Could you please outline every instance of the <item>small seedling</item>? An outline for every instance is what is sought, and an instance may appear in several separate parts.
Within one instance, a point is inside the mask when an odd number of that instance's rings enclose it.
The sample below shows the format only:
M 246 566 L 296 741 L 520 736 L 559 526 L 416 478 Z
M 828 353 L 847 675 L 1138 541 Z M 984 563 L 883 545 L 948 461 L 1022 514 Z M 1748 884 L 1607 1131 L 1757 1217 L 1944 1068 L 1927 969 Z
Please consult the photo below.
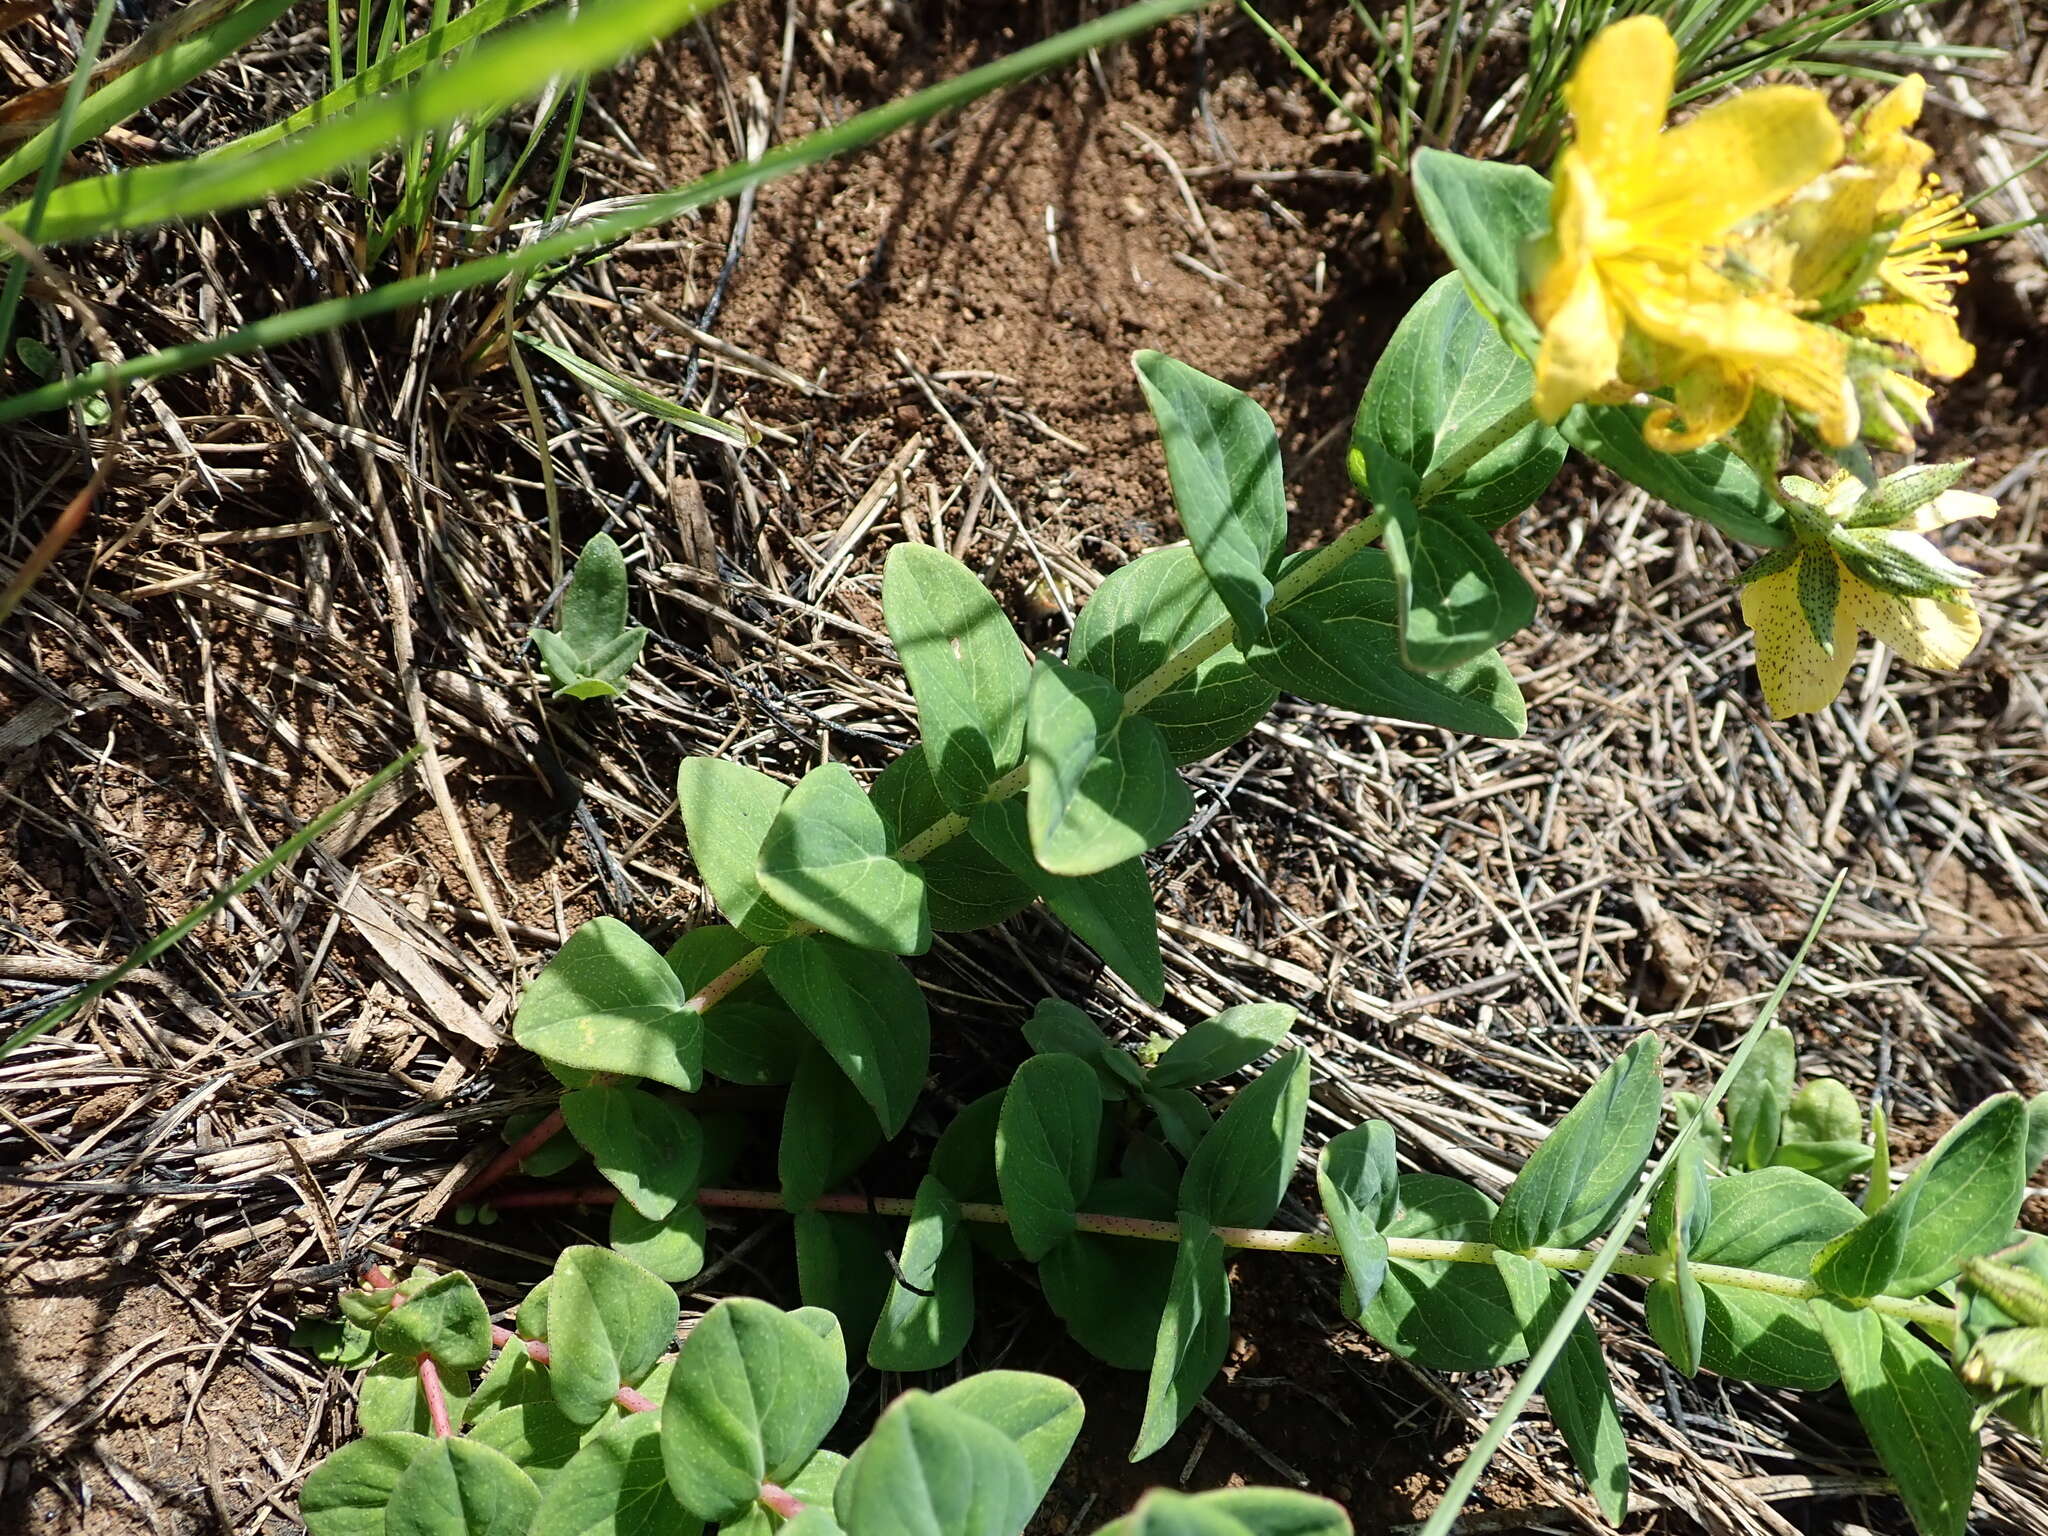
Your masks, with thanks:
M 649 633 L 644 627 L 627 625 L 630 579 L 623 555 L 613 538 L 599 532 L 584 545 L 561 603 L 559 631 L 535 629 L 531 635 L 558 695 L 584 700 L 621 695 L 623 681 L 637 660 Z

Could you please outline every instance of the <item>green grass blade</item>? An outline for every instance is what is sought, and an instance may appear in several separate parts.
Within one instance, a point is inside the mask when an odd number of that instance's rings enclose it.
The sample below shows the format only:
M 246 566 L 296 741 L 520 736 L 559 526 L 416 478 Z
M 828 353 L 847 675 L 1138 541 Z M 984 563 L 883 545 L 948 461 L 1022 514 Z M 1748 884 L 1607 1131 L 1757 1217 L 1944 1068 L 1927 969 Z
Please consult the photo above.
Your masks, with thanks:
M 1847 879 L 1846 870 L 1832 883 L 1792 961 L 1689 1122 L 1682 1125 L 1604 1237 L 1597 1254 L 1477 1444 L 1467 1456 L 1423 1528 L 1420 1536 L 1449 1536 L 1479 1480 L 1567 1344 L 1573 1330 L 1626 1246 L 1626 1240 L 1646 1211 L 1660 1180 L 1728 1091 L 1730 1083 L 1757 1047 L 1801 970 Z
M 0 400 L 0 423 L 38 414 L 106 389 L 110 383 L 163 377 L 312 336 L 367 317 L 392 312 L 575 257 L 697 208 L 866 146 L 891 133 L 1148 30 L 1173 17 L 1201 8 L 1212 0 L 1141 0 L 1018 52 L 770 151 L 756 160 L 734 163 L 693 183 L 583 223 L 517 251 L 495 255 L 271 316 L 221 336 L 132 358 L 114 368 L 101 364 L 61 381 Z
M 80 1009 L 108 992 L 127 976 L 169 951 L 229 904 L 283 866 L 414 764 L 426 749 L 417 744 L 290 837 L 234 881 L 102 975 L 1 1042 L 0 1060 L 75 1015 Z
M 0 160 L 0 190 L 13 185 L 44 162 L 53 151 L 59 158 L 180 88 L 259 36 L 294 0 L 252 0 L 197 34 L 182 40 L 85 97 L 60 137 L 56 123 L 48 126 Z
M 77 240 L 247 205 L 364 160 L 391 144 L 467 117 L 478 117 L 539 92 L 552 79 L 582 76 L 603 68 L 713 9 L 720 0 L 591 0 L 577 13 L 552 18 L 489 40 L 451 68 L 426 73 L 402 91 L 368 101 L 263 151 L 218 161 L 201 160 L 151 166 L 71 183 L 52 194 L 39 231 L 50 242 Z M 20 207 L 0 213 L 0 220 L 19 223 Z

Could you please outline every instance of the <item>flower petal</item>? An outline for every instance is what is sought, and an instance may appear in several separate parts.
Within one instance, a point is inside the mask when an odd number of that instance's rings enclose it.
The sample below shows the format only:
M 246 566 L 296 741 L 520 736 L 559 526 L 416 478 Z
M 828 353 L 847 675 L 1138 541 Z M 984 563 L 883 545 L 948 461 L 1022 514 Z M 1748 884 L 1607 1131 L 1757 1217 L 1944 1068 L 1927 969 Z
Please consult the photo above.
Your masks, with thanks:
M 1753 391 L 1750 376 L 1728 370 L 1717 359 L 1703 358 L 1676 379 L 1672 388 L 1673 406 L 1654 409 L 1644 424 L 1644 440 L 1652 447 L 1667 454 L 1693 451 L 1734 430 L 1748 410 Z
M 1905 526 L 1916 532 L 1927 533 L 1964 519 L 1992 519 L 1998 513 L 1998 502 L 1988 495 L 1952 488 L 1916 510 Z
M 1840 612 L 1853 615 L 1855 623 L 1912 665 L 1935 670 L 1953 671 L 1961 665 L 1981 637 L 1981 623 L 1972 603 L 1966 598 L 1951 600 L 1899 597 L 1853 580 L 1845 583 Z
M 1924 371 L 1938 378 L 1953 379 L 1973 368 L 1976 356 L 1974 346 L 1962 336 L 1954 315 L 1935 308 L 1927 308 L 1915 303 L 1864 305 L 1856 319 L 1857 328 L 1868 335 L 1906 347 L 1914 353 Z
M 1695 249 L 1714 242 L 1744 220 L 1768 208 L 1833 167 L 1842 155 L 1842 133 L 1820 92 L 1793 86 L 1769 86 L 1748 91 L 1710 108 L 1657 140 L 1656 155 L 1625 181 L 1609 184 L 1611 212 L 1633 222 L 1639 242 Z
M 1563 93 L 1575 121 L 1575 146 L 1601 179 L 1630 177 L 1654 167 L 1649 164 L 1676 80 L 1677 47 L 1663 21 L 1655 16 L 1636 16 L 1603 28 L 1586 47 Z
M 1539 418 L 1553 424 L 1580 401 L 1602 390 L 1615 380 L 1619 366 L 1624 317 L 1608 295 L 1595 263 L 1582 263 L 1567 297 L 1547 324 L 1535 366 L 1534 405 Z
M 1742 588 L 1741 605 L 1744 619 L 1755 635 L 1757 673 L 1767 705 L 1774 719 L 1821 712 L 1838 696 L 1856 652 L 1856 630 L 1849 593 L 1856 583 L 1845 578 L 1843 600 L 1837 604 L 1832 656 L 1821 648 L 1810 631 L 1799 596 L 1800 566 L 1806 560 L 1835 558 L 1822 550 L 1808 550 L 1799 563 Z

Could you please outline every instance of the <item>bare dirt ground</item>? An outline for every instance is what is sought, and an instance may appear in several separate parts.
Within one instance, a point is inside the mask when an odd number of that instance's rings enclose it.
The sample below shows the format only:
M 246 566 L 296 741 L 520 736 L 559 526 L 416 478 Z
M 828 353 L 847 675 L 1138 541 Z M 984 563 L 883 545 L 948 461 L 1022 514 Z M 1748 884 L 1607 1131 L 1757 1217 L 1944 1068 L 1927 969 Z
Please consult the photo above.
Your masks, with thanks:
M 348 1385 L 285 1345 L 359 1262 L 413 1248 L 465 1266 L 509 1302 L 584 1221 L 452 1225 L 440 1205 L 544 1084 L 501 1038 L 519 989 L 578 921 L 609 910 L 662 937 L 710 916 L 669 807 L 676 762 L 718 752 L 790 777 L 828 755 L 873 769 L 914 736 L 914 716 L 879 623 L 879 557 L 899 538 L 943 544 L 985 570 L 1033 643 L 1052 645 L 1103 574 L 1177 532 L 1129 353 L 1156 346 L 1255 392 L 1281 425 L 1304 542 L 1355 517 L 1342 438 L 1378 348 L 1439 263 L 1364 154 L 1251 28 L 1222 11 L 654 237 L 561 281 L 522 323 L 676 394 L 693 379 L 765 434 L 744 456 L 705 447 L 534 367 L 571 547 L 607 526 L 636 562 L 636 617 L 658 637 L 620 706 L 552 706 L 524 641 L 556 579 L 533 436 L 486 298 L 163 385 L 139 405 L 118 490 L 0 647 L 0 1028 L 14 1028 L 191 907 L 424 733 L 436 763 L 111 997 L 0 1069 L 0 1529 L 40 1532 L 289 1532 L 297 1478 L 350 1427 Z M 1957 552 L 1985 573 L 1986 644 L 1954 677 L 1871 658 L 1827 718 L 1774 727 L 1761 712 L 1718 538 L 1578 467 L 1508 537 L 1544 606 L 1510 653 L 1531 700 L 1526 741 L 1474 743 L 1285 701 L 1250 740 L 1192 771 L 1199 815 L 1158 857 L 1170 999 L 1155 1015 L 1041 915 L 942 943 L 919 966 L 939 1027 L 932 1107 L 867 1175 L 877 1192 L 906 1187 L 947 1106 L 991 1087 L 1022 1054 L 1015 1024 L 1052 991 L 1137 1034 L 1258 996 L 1297 1003 L 1318 1070 L 1312 1133 L 1386 1117 L 1414 1163 L 1497 1185 L 1625 1037 L 1655 1027 L 1695 1086 L 1777 976 L 1825 881 L 1846 864 L 1849 892 L 1790 1015 L 1808 1064 L 1885 1095 L 1911 1148 L 1991 1090 L 2043 1087 L 2048 963 L 2048 589 L 2041 553 L 2048 287 L 2033 243 L 1989 249 L 1966 295 L 1981 368 L 1943 403 L 1937 452 L 1974 452 L 2008 510 Z M 1307 1480 L 1380 1532 L 1424 1513 L 1503 1381 L 1416 1373 L 1344 1327 L 1333 1270 L 1245 1258 L 1228 1379 L 1159 1458 L 1123 1463 L 1143 1386 L 1066 1345 L 1028 1281 L 983 1265 L 983 1322 L 962 1368 L 1042 1366 L 1076 1379 L 1091 1423 L 1042 1520 L 1046 1532 L 1092 1529 L 1147 1483 Z M 662 187 L 1007 50 L 1073 18 L 1072 7 L 749 3 L 604 90 L 569 185 L 584 200 Z M 1620 1291 L 1604 1321 L 1636 1456 L 1642 1530 L 1903 1529 L 1841 1402 L 1674 1377 L 1642 1342 L 1638 1297 Z M 305 300 L 351 265 L 361 209 L 338 193 L 71 260 L 66 270 L 134 350 Z M 2039 151 L 2045 24 L 2023 8 L 1943 7 L 1949 37 L 2012 49 L 1936 92 L 1948 176 L 1974 191 Z M 1539 1416 L 1487 1490 L 1517 1525 L 1570 1529 L 1589 1514 Z M 84 469 L 69 437 L 37 425 L 6 448 L 17 556 Z M 686 1311 L 736 1290 L 794 1296 L 786 1232 L 750 1219 L 724 1228 Z M 2038 1449 L 1995 1435 L 1982 1499 L 1985 1529 L 2041 1529 L 2048 1474 Z M 264 117 L 323 67 L 313 32 L 231 80 L 234 111 Z M 1342 57 L 1342 7 L 1318 7 L 1296 30 L 1318 58 Z M 140 124 L 187 149 L 237 125 Z M 867 1373 L 855 1405 L 877 1408 L 901 1383 Z

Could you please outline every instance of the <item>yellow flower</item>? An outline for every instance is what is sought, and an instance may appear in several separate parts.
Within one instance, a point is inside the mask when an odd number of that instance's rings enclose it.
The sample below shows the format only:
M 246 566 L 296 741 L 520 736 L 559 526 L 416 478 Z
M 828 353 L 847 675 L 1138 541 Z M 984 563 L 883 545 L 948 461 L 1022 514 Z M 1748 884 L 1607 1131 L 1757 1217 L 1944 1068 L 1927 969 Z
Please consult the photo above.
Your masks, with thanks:
M 1914 665 L 1939 670 L 1956 670 L 1976 644 L 1982 627 L 1966 590 L 1975 574 L 1949 560 L 1925 535 L 1962 518 L 1990 517 L 1997 509 L 1991 498 L 1949 488 L 1968 464 L 1902 470 L 1868 490 L 1846 470 L 1822 487 L 1789 475 L 1782 483 L 1797 542 L 1769 553 L 1745 574 L 1741 597 L 1742 617 L 1755 635 L 1757 672 L 1767 706 L 1775 720 L 1824 711 L 1840 691 L 1853 661 L 1859 633 L 1868 633 Z
M 1641 389 L 1669 389 L 1672 403 L 1653 414 L 1645 434 L 1654 447 L 1681 452 L 1725 434 L 1741 420 L 1755 389 L 1778 395 L 1810 415 L 1826 442 L 1845 445 L 1856 437 L 1857 406 L 1847 378 L 1848 339 L 1800 317 L 1790 293 L 1748 291 L 1713 263 L 1721 245 L 1735 230 L 1829 170 L 1842 156 L 1842 135 L 1818 91 L 1765 86 L 1716 105 L 1675 129 L 1663 126 L 1676 75 L 1677 49 L 1662 20 L 1644 15 L 1605 28 L 1590 44 L 1565 91 L 1577 138 L 1558 160 L 1553 195 L 1553 228 L 1528 306 L 1545 333 L 1536 363 L 1535 406 L 1552 423 L 1581 400 L 1624 398 Z

